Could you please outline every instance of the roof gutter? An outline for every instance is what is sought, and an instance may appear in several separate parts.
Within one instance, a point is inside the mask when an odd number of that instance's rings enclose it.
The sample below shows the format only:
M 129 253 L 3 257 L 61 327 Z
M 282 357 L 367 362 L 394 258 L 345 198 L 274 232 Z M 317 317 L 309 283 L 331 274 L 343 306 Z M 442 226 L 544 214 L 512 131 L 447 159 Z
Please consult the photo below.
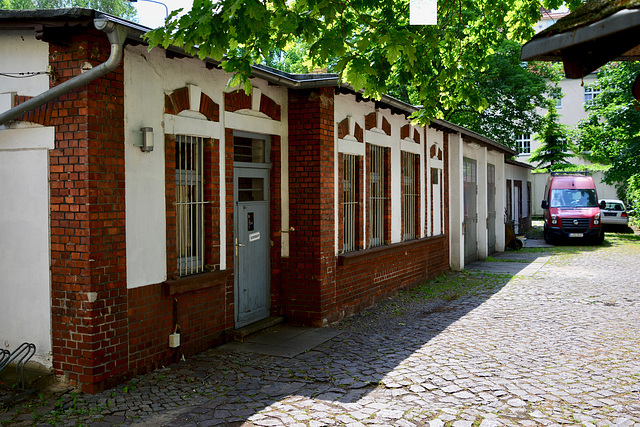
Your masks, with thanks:
M 108 17 L 102 15 L 94 20 L 94 24 L 97 29 L 103 31 L 107 34 L 111 47 L 110 57 L 104 62 L 88 71 L 83 73 L 56 86 L 27 101 L 4 112 L 0 113 L 0 126 L 19 117 L 24 114 L 71 91 L 92 81 L 103 76 L 112 71 L 120 64 L 123 56 L 123 46 L 127 33 L 127 29 L 111 21 Z

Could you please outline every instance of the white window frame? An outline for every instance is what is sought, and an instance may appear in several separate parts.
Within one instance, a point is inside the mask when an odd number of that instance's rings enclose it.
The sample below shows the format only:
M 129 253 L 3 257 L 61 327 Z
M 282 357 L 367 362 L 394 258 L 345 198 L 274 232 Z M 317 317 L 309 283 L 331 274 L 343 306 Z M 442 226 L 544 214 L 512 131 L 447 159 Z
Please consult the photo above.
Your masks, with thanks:
M 517 150 L 520 156 L 521 155 L 529 155 L 531 152 L 531 135 L 529 134 L 521 134 L 517 136 L 516 141 Z
M 584 89 L 584 104 L 586 105 L 590 105 L 593 101 L 597 95 L 601 93 L 601 89 L 599 88 L 594 87 L 590 86 L 585 86 Z

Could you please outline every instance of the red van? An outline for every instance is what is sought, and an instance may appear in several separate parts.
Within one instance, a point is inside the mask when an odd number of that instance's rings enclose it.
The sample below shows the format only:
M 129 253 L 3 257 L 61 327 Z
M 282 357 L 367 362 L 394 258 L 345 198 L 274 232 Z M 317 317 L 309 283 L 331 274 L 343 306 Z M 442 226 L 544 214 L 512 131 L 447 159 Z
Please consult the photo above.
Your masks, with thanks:
M 544 199 L 541 204 L 544 212 L 544 238 L 546 242 L 551 244 L 560 239 L 586 238 L 597 244 L 601 244 L 604 239 L 604 232 L 600 218 L 601 214 L 596 189 L 592 177 L 584 173 L 566 173 L 552 172 L 545 187 Z

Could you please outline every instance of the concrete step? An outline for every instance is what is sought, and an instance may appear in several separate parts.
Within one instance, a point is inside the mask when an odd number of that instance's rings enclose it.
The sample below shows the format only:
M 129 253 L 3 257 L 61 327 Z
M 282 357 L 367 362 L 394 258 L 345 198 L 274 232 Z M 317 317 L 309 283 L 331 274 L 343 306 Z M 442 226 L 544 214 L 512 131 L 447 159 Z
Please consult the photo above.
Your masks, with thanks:
M 284 321 L 284 317 L 272 316 L 264 319 L 241 328 L 235 330 L 233 335 L 234 337 L 234 341 L 243 342 L 246 337 L 248 336 L 280 324 Z

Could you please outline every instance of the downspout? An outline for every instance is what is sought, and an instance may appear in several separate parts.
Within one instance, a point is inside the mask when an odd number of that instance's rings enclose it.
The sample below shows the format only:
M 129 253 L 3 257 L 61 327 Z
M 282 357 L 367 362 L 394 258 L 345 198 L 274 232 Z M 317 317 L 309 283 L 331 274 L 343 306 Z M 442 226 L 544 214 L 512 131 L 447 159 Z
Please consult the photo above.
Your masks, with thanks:
M 107 61 L 75 77 L 64 82 L 57 86 L 30 99 L 23 103 L 4 112 L 0 113 L 0 126 L 5 124 L 38 107 L 96 79 L 99 78 L 112 71 L 120 64 L 123 56 L 123 44 L 127 34 L 127 29 L 118 25 L 104 17 L 94 18 L 94 24 L 97 29 L 103 31 L 107 34 L 111 47 L 110 55 Z

